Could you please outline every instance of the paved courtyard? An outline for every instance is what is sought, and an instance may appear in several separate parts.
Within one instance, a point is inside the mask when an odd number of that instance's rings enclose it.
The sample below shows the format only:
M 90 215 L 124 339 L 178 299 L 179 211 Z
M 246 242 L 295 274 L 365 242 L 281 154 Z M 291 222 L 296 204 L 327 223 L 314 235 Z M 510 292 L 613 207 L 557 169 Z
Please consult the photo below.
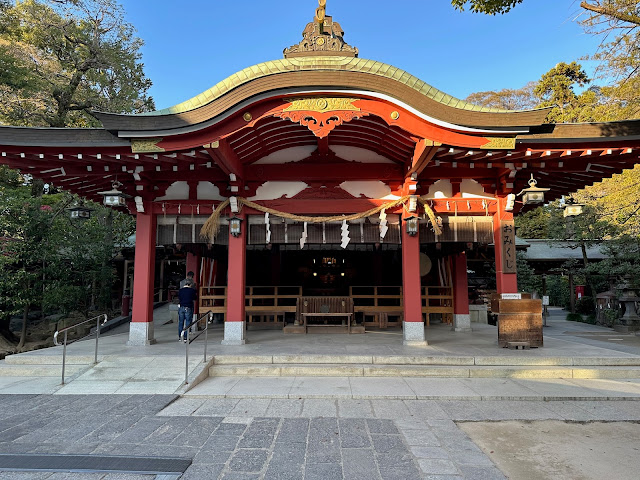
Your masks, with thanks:
M 522 378 L 325 376 L 215 376 L 184 386 L 184 345 L 175 342 L 175 324 L 167 324 L 168 312 L 157 310 L 157 345 L 141 348 L 126 347 L 127 332 L 115 331 L 101 339 L 99 364 L 91 365 L 94 344 L 90 341 L 72 344 L 67 383 L 60 386 L 60 348 L 34 351 L 0 363 L 0 427 L 0 479 L 176 480 L 181 479 L 349 480 L 426 479 L 572 479 L 599 480 L 606 470 L 616 479 L 635 479 L 640 461 L 632 446 L 640 444 L 640 380 L 637 375 L 640 353 L 635 336 L 621 336 L 606 329 L 564 321 L 560 313 L 550 320 L 543 349 L 516 351 L 496 348 L 495 327 L 478 325 L 472 334 L 455 334 L 437 325 L 428 331 L 431 346 L 420 349 L 402 347 L 395 333 L 352 337 L 311 336 L 294 341 L 270 333 L 250 332 L 253 342 L 243 347 L 220 347 L 215 330 L 209 346 L 219 368 L 242 357 L 273 361 L 284 354 L 318 360 L 323 355 L 334 355 L 343 362 L 379 361 L 401 357 L 410 364 L 427 359 L 464 364 L 463 368 L 496 368 L 501 362 L 528 373 Z M 201 339 L 192 346 L 189 369 L 191 378 L 208 370 L 202 359 L 203 347 Z M 578 377 L 589 364 L 590 374 L 601 378 Z M 552 368 L 557 376 L 543 369 Z
M 122 456 L 122 473 L 0 472 L 0 479 L 103 479 L 107 480 L 162 479 L 378 479 L 500 479 L 507 478 L 456 423 L 460 421 L 497 420 L 568 420 L 575 422 L 598 420 L 640 422 L 640 404 L 636 401 L 529 402 L 487 401 L 276 399 L 253 398 L 241 399 L 182 398 L 169 395 L 0 395 L 0 454 Z M 191 461 L 183 475 L 146 475 L 127 473 L 127 458 L 131 457 L 180 458 Z

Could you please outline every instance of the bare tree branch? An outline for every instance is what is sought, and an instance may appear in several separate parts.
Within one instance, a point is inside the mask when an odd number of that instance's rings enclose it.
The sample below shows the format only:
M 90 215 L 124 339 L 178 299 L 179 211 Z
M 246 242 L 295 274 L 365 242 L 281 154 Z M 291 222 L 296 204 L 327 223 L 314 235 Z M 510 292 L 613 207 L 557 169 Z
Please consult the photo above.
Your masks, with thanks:
M 595 5 L 591 4 L 586 1 L 582 1 L 580 4 L 581 7 L 589 11 L 593 12 L 597 14 L 608 16 L 621 21 L 631 23 L 636 25 L 640 25 L 640 16 L 626 13 L 617 10 L 606 6 L 599 5 Z

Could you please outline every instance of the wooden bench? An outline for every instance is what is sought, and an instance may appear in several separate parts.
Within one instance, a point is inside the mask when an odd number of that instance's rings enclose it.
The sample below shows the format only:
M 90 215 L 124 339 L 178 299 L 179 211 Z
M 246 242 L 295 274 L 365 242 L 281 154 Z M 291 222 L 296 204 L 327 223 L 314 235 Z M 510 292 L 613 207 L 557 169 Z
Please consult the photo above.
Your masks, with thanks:
M 347 333 L 351 334 L 351 324 L 354 311 L 353 300 L 349 297 L 301 297 L 298 301 L 298 313 L 303 325 L 305 333 L 308 333 L 308 328 L 318 326 L 335 327 L 327 323 L 328 319 L 337 318 L 346 318 Z M 319 324 L 309 324 L 309 319 L 323 319 L 325 323 Z M 344 325 L 334 326 L 337 327 L 344 327 Z

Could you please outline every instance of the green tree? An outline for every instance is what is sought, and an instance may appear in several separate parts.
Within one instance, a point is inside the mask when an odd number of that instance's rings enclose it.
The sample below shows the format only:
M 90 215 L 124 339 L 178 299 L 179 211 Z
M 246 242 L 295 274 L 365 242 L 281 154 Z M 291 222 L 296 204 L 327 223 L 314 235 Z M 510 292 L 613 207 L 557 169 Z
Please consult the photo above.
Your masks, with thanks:
M 117 245 L 122 245 L 133 230 L 133 220 L 128 216 L 95 204 L 89 204 L 94 210 L 92 218 L 85 222 L 71 222 L 67 209 L 77 201 L 77 197 L 66 193 L 46 195 L 34 199 L 28 185 L 13 187 L 0 184 L 0 225 L 2 252 L 0 256 L 0 270 L 4 271 L 0 279 L 0 334 L 5 337 L 5 341 L 17 341 L 9 331 L 9 321 L 11 316 L 19 314 L 23 317 L 22 331 L 16 348 L 20 351 L 26 342 L 27 320 L 32 309 L 53 313 L 67 313 L 73 309 L 86 313 L 92 305 L 102 309 L 110 308 L 110 289 L 113 279 L 110 263 Z M 93 285 L 97 286 L 97 296 L 93 297 Z M 111 237 L 113 242 L 105 242 L 104 237 Z
M 498 14 L 503 14 L 508 12 L 517 5 L 523 2 L 523 0 L 451 0 L 452 5 L 459 10 L 463 11 L 468 7 L 473 12 L 493 15 Z
M 549 225 L 552 215 L 557 215 L 557 209 L 550 206 L 543 206 L 530 210 L 523 214 L 516 216 L 515 221 L 518 236 L 527 239 L 549 239 Z
M 31 126 L 90 126 L 98 124 L 89 112 L 97 110 L 125 113 L 142 112 L 153 108 L 153 100 L 146 95 L 151 82 L 144 76 L 140 55 L 141 40 L 135 37 L 133 27 L 125 22 L 122 8 L 113 0 L 26 0 L 14 3 L 0 0 L 0 123 Z M 111 263 L 115 247 L 132 233 L 134 227 L 132 218 L 95 205 L 94 217 L 82 225 L 70 223 L 65 207 L 81 199 L 66 193 L 42 196 L 42 182 L 0 166 L 0 268 L 4 274 L 0 278 L 0 348 L 18 343 L 18 350 L 25 344 L 29 312 L 33 309 L 54 313 L 77 309 L 86 311 L 92 305 L 109 307 L 113 274 Z M 22 332 L 18 340 L 9 329 L 10 316 L 18 314 L 23 317 Z
M 640 79 L 640 11 L 637 0 L 593 0 L 580 2 L 580 6 L 583 10 L 583 15 L 576 17 L 587 33 L 599 36 L 602 40 L 599 50 L 587 58 L 599 62 L 598 77 L 606 79 L 609 84 L 602 89 L 602 94 L 607 100 L 607 107 L 604 111 L 587 117 L 563 121 L 585 121 L 626 119 L 640 117 Z M 506 13 L 524 0 L 451 0 L 453 7 L 461 11 L 468 8 L 473 12 L 493 15 Z M 588 103 L 590 99 L 585 97 L 581 103 Z
M 574 90 L 575 85 L 581 87 L 591 82 L 580 65 L 575 62 L 568 64 L 561 62 L 543 75 L 534 90 L 534 94 L 541 100 L 539 107 L 554 107 L 546 119 L 553 123 L 562 123 L 570 121 L 576 121 L 577 114 L 582 108 L 583 104 Z
M 572 195 L 577 202 L 595 205 L 603 219 L 615 226 L 619 234 L 640 237 L 640 187 L 640 165 L 636 165 L 634 169 L 628 170 L 590 186 L 588 186 Z
M 596 25 L 604 22 L 623 23 L 640 25 L 640 14 L 637 8 L 637 0 L 601 0 L 585 1 L 583 0 L 579 6 L 589 13 L 589 18 L 583 22 L 590 22 Z M 451 0 L 451 4 L 457 9 L 463 11 L 468 7 L 473 12 L 493 15 L 506 13 L 525 0 Z
M 92 109 L 119 113 L 136 113 L 154 109 L 153 100 L 146 94 L 152 83 L 144 75 L 140 49 L 143 43 L 135 34 L 134 27 L 125 21 L 122 7 L 114 0 L 26 0 L 3 10 L 0 20 L 0 65 L 4 74 L 0 74 L 0 121 L 8 124 L 61 127 L 70 126 L 98 126 L 91 113 Z
M 489 107 L 510 110 L 524 110 L 536 108 L 539 102 L 538 97 L 533 93 L 536 86 L 536 82 L 531 82 L 519 89 L 503 89 L 497 92 L 489 91 L 473 93 L 466 98 L 468 102 Z

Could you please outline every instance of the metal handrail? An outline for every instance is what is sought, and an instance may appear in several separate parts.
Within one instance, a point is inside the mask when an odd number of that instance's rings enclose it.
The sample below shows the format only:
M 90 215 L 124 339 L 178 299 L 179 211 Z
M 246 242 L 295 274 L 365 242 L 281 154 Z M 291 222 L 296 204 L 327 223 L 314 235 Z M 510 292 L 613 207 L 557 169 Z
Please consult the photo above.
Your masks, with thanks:
M 186 348 L 185 377 L 185 384 L 188 384 L 189 362 L 189 346 L 191 342 L 196 340 L 203 333 L 205 334 L 204 355 L 204 363 L 206 363 L 207 357 L 208 330 L 209 324 L 211 324 L 213 320 L 213 312 L 208 311 L 184 327 L 180 335 L 181 338 L 186 338 L 185 346 Z M 195 324 L 207 316 L 209 317 L 204 329 L 196 334 L 193 338 L 189 338 L 189 329 Z
M 68 336 L 68 331 L 86 323 L 96 321 L 96 342 L 95 349 L 94 364 L 98 364 L 98 344 L 100 333 L 100 325 L 101 327 L 100 319 L 103 319 L 102 326 L 106 323 L 108 319 L 107 314 L 102 314 L 78 323 L 55 332 L 53 338 L 55 347 L 61 345 L 58 341 L 58 336 L 60 333 L 64 333 L 63 353 L 62 370 L 62 383 L 64 386 L 65 380 L 66 350 L 68 342 L 67 340 Z M 88 337 L 92 335 L 90 332 L 89 334 L 84 336 L 69 343 L 70 344 Z

